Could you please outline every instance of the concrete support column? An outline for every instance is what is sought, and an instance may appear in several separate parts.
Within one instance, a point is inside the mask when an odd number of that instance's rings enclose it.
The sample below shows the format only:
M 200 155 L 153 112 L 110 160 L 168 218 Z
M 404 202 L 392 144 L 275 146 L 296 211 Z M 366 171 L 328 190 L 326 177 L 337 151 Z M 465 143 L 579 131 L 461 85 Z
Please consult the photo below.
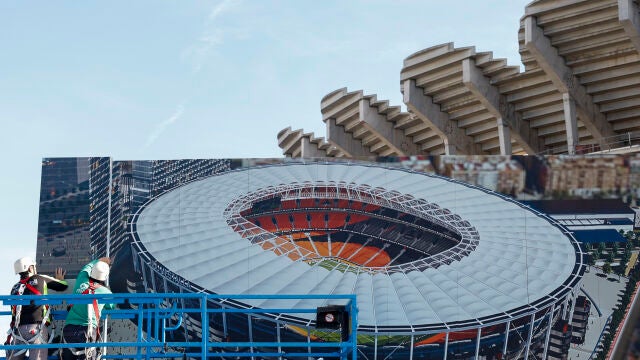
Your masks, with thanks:
M 502 118 L 497 118 L 497 125 L 499 137 L 500 151 L 500 155 L 512 155 L 511 134 L 511 130 L 509 126 L 504 122 Z
M 482 154 L 482 148 L 474 143 L 473 139 L 465 133 L 463 129 L 459 128 L 456 123 L 450 120 L 447 114 L 441 111 L 439 105 L 434 103 L 432 98 L 424 94 L 424 89 L 417 87 L 415 79 L 409 79 L 402 82 L 403 90 L 403 101 L 414 114 L 437 133 L 443 139 L 445 147 L 445 151 L 447 155 L 464 154 Z
M 525 40 L 525 47 L 535 59 L 540 67 L 563 95 L 565 102 L 565 114 L 566 112 L 566 93 L 572 100 L 573 113 L 577 113 L 586 128 L 594 138 L 600 142 L 602 149 L 605 145 L 603 142 L 605 138 L 616 135 L 613 128 L 592 98 L 572 70 L 566 63 L 563 57 L 559 55 L 558 51 L 551 43 L 551 39 L 546 36 L 542 28 L 537 25 L 537 20 L 531 16 L 527 16 L 524 20 Z M 574 146 L 577 142 L 578 138 L 574 135 Z
M 458 152 L 456 147 L 454 143 L 453 145 L 448 138 L 445 138 L 443 144 L 445 151 L 445 155 L 464 155 L 464 153 L 460 153 Z
M 312 143 L 310 138 L 305 136 L 301 140 L 301 158 L 326 157 L 326 153 L 322 152 L 318 147 L 317 144 Z
M 575 102 L 568 93 L 562 93 L 566 129 L 568 154 L 574 155 L 576 150 L 576 145 L 578 144 L 579 138 L 577 126 L 577 121 L 576 106 Z
M 376 108 L 371 106 L 370 100 L 365 98 L 359 101 L 359 107 L 360 119 L 369 125 L 370 129 L 376 132 L 390 148 L 400 156 L 407 156 L 411 154 L 417 154 L 419 150 L 416 144 L 411 141 L 407 141 L 402 130 L 394 128 L 394 124 L 387 120 L 386 116 L 378 113 Z
M 363 146 L 360 140 L 353 138 L 353 135 L 345 131 L 344 127 L 337 124 L 335 119 L 331 118 L 326 120 L 327 132 L 327 139 L 336 144 L 347 153 L 348 157 L 369 156 L 373 156 L 375 155 Z
M 522 120 L 521 114 L 515 111 L 515 107 L 508 103 L 506 96 L 500 94 L 496 86 L 492 85 L 488 77 L 484 76 L 482 70 L 477 67 L 473 59 L 469 58 L 463 60 L 462 64 L 463 78 L 463 83 L 498 121 L 499 140 L 501 147 L 501 154 L 506 155 L 511 155 L 511 136 L 528 154 L 534 154 L 541 151 L 540 144 L 536 131 L 530 128 L 529 123 Z M 502 144 L 509 144 L 509 146 L 503 148 Z M 499 129 L 502 127 L 507 127 L 504 129 Z M 505 132 L 500 132 L 503 130 L 508 130 Z
M 626 34 L 630 39 L 636 50 L 640 55 L 640 10 L 633 0 L 618 0 L 618 18 Z

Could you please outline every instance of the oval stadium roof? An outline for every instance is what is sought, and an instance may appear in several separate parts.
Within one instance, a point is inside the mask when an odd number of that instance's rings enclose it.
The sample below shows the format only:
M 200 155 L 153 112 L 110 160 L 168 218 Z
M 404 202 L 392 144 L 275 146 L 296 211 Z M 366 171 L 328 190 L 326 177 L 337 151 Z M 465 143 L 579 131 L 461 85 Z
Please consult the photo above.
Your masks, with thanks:
M 154 258 L 172 272 L 209 291 L 221 294 L 333 294 L 356 293 L 358 301 L 358 323 L 365 328 L 392 327 L 402 329 L 468 323 L 486 323 L 526 309 L 534 311 L 539 304 L 556 301 L 577 285 L 583 272 L 582 256 L 576 243 L 548 218 L 516 202 L 489 191 L 431 175 L 373 165 L 319 162 L 315 163 L 294 163 L 236 170 L 184 185 L 166 193 L 142 208 L 134 227 L 138 240 Z M 479 241 L 476 248 L 467 255 L 438 267 L 407 269 L 401 272 L 342 272 L 280 256 L 243 237 L 229 225 L 230 218 L 240 214 L 229 214 L 230 205 L 247 194 L 289 184 L 331 182 L 371 186 L 379 191 L 405 194 L 434 203 L 469 222 L 479 232 Z M 285 306 L 322 306 L 312 300 L 289 300 Z M 259 307 L 268 307 L 264 300 L 247 300 L 248 304 Z

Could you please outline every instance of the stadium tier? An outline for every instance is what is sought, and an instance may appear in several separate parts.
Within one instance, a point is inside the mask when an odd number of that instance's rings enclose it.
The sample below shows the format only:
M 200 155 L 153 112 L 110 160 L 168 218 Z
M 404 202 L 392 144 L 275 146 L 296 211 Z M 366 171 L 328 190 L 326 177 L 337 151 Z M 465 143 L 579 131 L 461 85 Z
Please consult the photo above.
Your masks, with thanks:
M 440 358 L 464 359 L 484 356 L 488 359 L 542 357 L 555 351 L 552 330 L 571 320 L 585 265 L 580 247 L 567 231 L 543 214 L 497 193 L 437 176 L 371 164 L 296 161 L 268 166 L 242 168 L 182 185 L 151 200 L 138 211 L 132 222 L 136 268 L 143 274 L 147 286 L 157 292 L 208 292 L 218 294 L 356 294 L 358 311 L 358 349 L 363 359 L 421 359 Z M 315 313 L 285 317 L 212 316 L 210 327 L 215 340 L 230 340 L 247 336 L 247 324 L 251 324 L 253 340 L 289 337 L 312 341 L 326 341 L 315 332 Z M 211 307 L 273 307 L 273 300 L 248 299 L 242 302 L 215 303 Z M 279 300 L 282 307 L 337 305 L 339 301 Z
M 400 70 L 399 83 L 405 110 L 362 90 L 340 88 L 325 95 L 320 102 L 321 119 L 326 127 L 326 139 L 288 126 L 277 133 L 277 143 L 287 157 L 337 157 L 354 158 L 374 156 L 528 154 L 582 154 L 634 146 L 636 152 L 640 141 L 640 93 L 637 86 L 640 81 L 640 8 L 638 0 L 534 0 L 525 6 L 516 35 L 522 65 L 512 64 L 488 51 L 481 51 L 472 46 L 456 46 L 452 43 L 436 44 L 406 56 Z

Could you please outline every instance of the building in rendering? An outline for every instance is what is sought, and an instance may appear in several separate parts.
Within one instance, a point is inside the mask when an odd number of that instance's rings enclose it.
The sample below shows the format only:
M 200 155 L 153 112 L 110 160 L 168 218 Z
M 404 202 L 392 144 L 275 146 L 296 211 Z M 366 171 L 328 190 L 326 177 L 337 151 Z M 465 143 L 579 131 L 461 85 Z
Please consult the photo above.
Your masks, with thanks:
M 69 276 L 75 276 L 82 266 L 92 259 L 119 254 L 122 249 L 129 250 L 129 238 L 128 225 L 133 211 L 152 197 L 181 183 L 185 183 L 198 178 L 229 170 L 231 160 L 217 159 L 199 160 L 195 159 L 156 161 L 115 161 L 109 157 L 80 157 L 76 158 L 43 158 L 36 261 L 39 265 L 39 271 L 52 274 L 56 267 L 65 267 Z
M 52 273 L 58 266 L 66 269 L 69 276 L 74 276 L 80 270 L 81 266 L 92 258 L 90 227 L 91 222 L 90 209 L 89 168 L 90 158 L 45 158 L 42 162 L 41 187 L 40 196 L 36 258 L 38 265 L 38 270 L 43 273 Z
M 582 252 L 576 240 L 547 216 L 490 190 L 427 174 L 372 163 L 287 161 L 268 165 L 244 167 L 179 186 L 149 201 L 137 211 L 131 223 L 135 268 L 142 274 L 146 288 L 158 292 L 208 292 L 222 294 L 356 294 L 358 310 L 358 350 L 363 359 L 433 359 L 510 358 L 563 358 L 573 335 L 570 326 L 585 266 Z M 323 341 L 314 330 L 316 317 L 309 314 L 286 317 L 254 317 L 212 314 L 209 330 L 213 341 L 245 340 L 249 333 L 254 341 L 270 341 L 286 337 L 309 341 Z M 209 307 L 269 307 L 260 299 L 240 302 L 210 303 Z M 201 332 L 200 318 L 185 320 L 186 335 L 198 337 Z M 280 307 L 324 306 L 327 302 L 308 300 L 288 300 Z
M 620 196 L 630 192 L 629 184 L 631 179 L 630 172 L 630 167 L 626 164 L 627 158 L 615 155 L 595 155 L 591 156 L 546 156 L 550 175 L 547 180 L 546 191 L 553 194 L 556 199 L 563 196 L 591 198 L 595 196 L 604 197 Z
M 622 234 L 634 230 L 637 216 L 635 211 L 619 199 L 573 199 L 571 200 L 543 200 L 523 201 L 523 203 L 549 216 L 563 226 L 567 228 L 579 242 L 584 244 L 605 243 L 618 243 L 624 246 L 628 241 Z
M 229 160 L 203 159 L 182 159 L 180 160 L 144 160 L 132 162 L 132 177 L 133 183 L 132 192 L 133 210 L 137 209 L 147 201 L 156 196 L 171 188 L 198 178 L 207 176 L 228 170 L 230 165 Z

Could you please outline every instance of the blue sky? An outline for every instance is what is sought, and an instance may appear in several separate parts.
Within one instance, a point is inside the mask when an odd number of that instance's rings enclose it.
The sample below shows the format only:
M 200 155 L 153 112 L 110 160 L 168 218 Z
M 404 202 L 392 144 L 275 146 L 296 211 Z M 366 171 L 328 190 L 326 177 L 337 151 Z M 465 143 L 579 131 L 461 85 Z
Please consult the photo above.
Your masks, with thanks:
M 494 57 L 507 57 L 511 65 L 520 65 L 517 40 L 518 23 L 528 0 L 471 0 L 272 1 L 226 0 L 218 1 L 88 1 L 28 2 L 0 1 L 0 119 L 2 126 L 0 136 L 3 170 L 0 179 L 0 240 L 3 246 L 0 283 L 7 291 L 15 279 L 11 265 L 15 259 L 35 252 L 41 157 L 109 155 L 117 159 L 160 159 L 206 157 L 281 157 L 275 134 L 288 125 L 325 136 L 320 113 L 320 98 L 341 86 L 376 94 L 400 106 L 399 75 L 403 59 L 416 51 L 450 41 L 457 46 L 476 46 L 478 51 L 494 51 Z

